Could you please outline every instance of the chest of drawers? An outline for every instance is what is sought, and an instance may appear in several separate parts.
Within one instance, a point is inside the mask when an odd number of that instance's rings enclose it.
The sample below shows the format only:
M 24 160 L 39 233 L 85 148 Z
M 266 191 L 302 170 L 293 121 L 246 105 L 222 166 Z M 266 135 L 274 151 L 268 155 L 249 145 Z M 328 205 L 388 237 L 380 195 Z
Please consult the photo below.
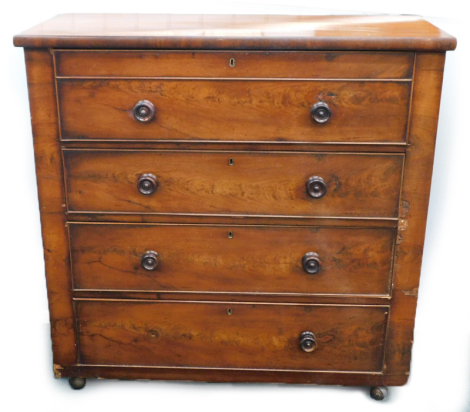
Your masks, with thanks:
M 382 399 L 387 385 L 405 385 L 409 375 L 415 313 L 434 152 L 445 52 L 456 47 L 455 39 L 415 16 L 334 17 L 270 16 L 61 15 L 14 38 L 15 45 L 25 48 L 50 310 L 55 377 L 68 377 L 73 388 L 83 388 L 86 378 L 102 378 L 304 383 L 372 386 L 372 397 Z

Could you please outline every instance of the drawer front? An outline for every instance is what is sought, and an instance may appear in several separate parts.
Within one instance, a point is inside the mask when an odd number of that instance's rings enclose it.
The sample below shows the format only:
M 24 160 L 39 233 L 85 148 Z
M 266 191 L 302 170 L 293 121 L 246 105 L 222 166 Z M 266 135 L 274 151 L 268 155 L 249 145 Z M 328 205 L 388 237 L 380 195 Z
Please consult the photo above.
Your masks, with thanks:
M 79 301 L 76 306 L 79 326 L 80 363 L 85 364 L 228 368 L 240 368 L 282 370 L 381 371 L 388 307 L 328 306 L 267 304 L 250 304 L 183 302 Z M 312 352 L 305 352 L 299 347 L 300 335 L 307 331 L 315 333 L 316 349 Z
M 58 79 L 58 89 L 62 139 L 147 140 L 179 141 L 300 142 L 356 142 L 405 143 L 411 82 L 355 81 L 301 81 L 195 80 L 96 80 Z M 135 120 L 134 109 L 139 101 L 150 101 L 155 108 L 155 116 L 146 122 Z M 318 123 L 312 118 L 311 107 L 320 102 L 327 103 L 332 116 L 324 123 Z
M 231 227 L 227 226 L 116 224 L 70 224 L 71 253 L 75 289 L 217 292 L 292 294 L 388 294 L 395 230 L 391 228 L 342 228 L 242 226 Z M 146 265 L 145 256 L 152 258 L 150 267 Z
M 411 79 L 414 57 L 414 53 L 346 52 L 256 52 L 222 51 L 213 52 L 197 51 L 153 51 L 59 50 L 55 53 L 56 71 L 58 76 L 84 77 L 208 77 L 237 78 L 313 78 L 362 79 Z
M 396 217 L 397 213 L 403 158 L 401 154 L 284 154 L 269 152 L 261 153 L 185 152 L 157 151 L 63 150 L 66 173 L 68 206 L 70 211 L 88 211 L 154 213 L 272 215 L 297 216 Z M 138 189 L 138 181 L 145 181 L 148 175 L 154 176 L 156 190 L 150 194 L 142 194 Z M 307 183 L 316 181 L 320 184 L 309 185 L 309 193 Z

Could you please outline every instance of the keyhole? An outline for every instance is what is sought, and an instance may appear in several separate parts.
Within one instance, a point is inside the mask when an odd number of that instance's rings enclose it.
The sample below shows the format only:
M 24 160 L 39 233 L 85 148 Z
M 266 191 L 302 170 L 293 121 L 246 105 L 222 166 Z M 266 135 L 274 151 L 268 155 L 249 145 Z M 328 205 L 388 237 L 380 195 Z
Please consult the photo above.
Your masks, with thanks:
M 230 158 L 228 164 L 230 165 L 228 166 L 233 166 L 234 164 L 234 159 L 232 158 Z
M 229 63 L 229 67 L 235 67 L 235 60 L 234 58 L 230 58 Z
M 227 313 L 229 316 L 233 314 L 231 313 L 233 313 L 231 308 L 229 308 L 228 310 L 227 308 Z
M 231 239 L 233 238 L 233 233 L 234 232 L 230 231 L 228 233 L 228 238 Z

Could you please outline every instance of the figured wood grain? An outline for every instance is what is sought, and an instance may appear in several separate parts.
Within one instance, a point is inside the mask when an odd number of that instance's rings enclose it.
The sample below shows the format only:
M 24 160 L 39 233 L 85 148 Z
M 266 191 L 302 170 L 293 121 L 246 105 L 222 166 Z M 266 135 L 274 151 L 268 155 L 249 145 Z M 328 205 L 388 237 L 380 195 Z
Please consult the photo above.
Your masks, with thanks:
M 394 285 L 392 305 L 385 360 L 385 372 L 392 375 L 401 374 L 409 375 L 413 340 L 413 333 L 420 275 L 429 198 L 439 111 L 445 54 L 417 54 L 409 139 L 409 145 L 407 150 L 401 198 L 400 216 L 401 222 L 398 234 L 394 274 Z
M 50 318 L 53 355 L 54 364 L 65 365 L 71 365 L 77 363 L 75 322 L 71 295 L 71 282 L 69 248 L 65 214 L 65 190 L 62 169 L 62 162 L 58 124 L 54 74 L 52 56 L 49 50 L 25 50 L 25 55 L 36 169 L 40 212 Z
M 399 154 L 376 155 L 368 154 L 310 154 L 192 152 L 85 150 L 64 150 L 68 203 L 69 211 L 107 211 L 145 213 L 162 212 L 263 215 L 344 216 L 397 217 L 398 203 L 403 157 Z M 322 176 L 329 190 L 323 198 L 313 199 L 306 192 L 306 182 L 310 176 Z M 158 183 L 157 191 L 150 195 L 143 195 L 136 189 L 139 176 L 148 172 L 156 176 Z M 229 166 L 230 157 L 234 162 L 234 166 Z
M 335 16 L 237 15 L 192 15 L 144 14 L 62 14 L 14 37 L 14 45 L 24 47 L 81 48 L 160 49 L 232 49 L 289 50 L 417 50 L 438 51 L 453 50 L 456 46 L 456 39 L 418 16 L 407 15 Z
M 365 79 L 411 79 L 414 60 L 414 53 L 326 52 L 253 52 L 229 51 L 206 52 L 202 51 L 145 51 L 131 50 L 127 51 L 109 50 L 56 50 L 55 55 L 56 71 L 58 76 L 85 77 L 198 77 L 249 78 L 310 78 Z M 230 59 L 234 59 L 233 68 L 230 64 Z
M 411 84 L 407 82 L 288 81 L 210 80 L 95 80 L 58 79 L 58 88 L 62 135 L 62 139 L 178 140 L 221 141 L 248 141 L 355 142 L 404 142 L 406 138 L 409 100 Z M 133 112 L 135 104 L 142 100 L 151 101 L 156 109 L 156 117 L 147 123 L 138 122 L 134 117 Z M 311 118 L 310 108 L 319 101 L 328 103 L 333 114 L 327 123 L 318 124 Z
M 71 251 L 75 289 L 182 291 L 319 294 L 388 294 L 395 230 L 389 228 L 365 229 L 339 229 L 315 227 L 302 228 L 282 227 L 256 227 L 153 225 L 70 224 Z M 305 272 L 302 267 L 302 256 L 311 251 L 318 253 L 322 262 L 322 267 L 319 273 L 312 275 Z M 142 255 L 149 250 L 158 252 L 158 267 L 152 271 L 145 270 L 141 264 Z M 230 231 L 233 237 L 227 237 Z
M 80 359 L 82 364 L 162 366 L 181 366 L 226 368 L 352 371 L 381 371 L 385 329 L 388 307 L 324 306 L 257 304 L 187 302 L 77 301 L 80 343 Z M 299 347 L 299 334 L 310 329 L 316 334 L 318 347 L 313 353 L 305 353 Z M 229 308 L 232 314 L 228 315 Z
M 444 60 L 444 51 L 454 49 L 457 40 L 416 16 L 177 16 L 147 15 L 62 15 L 15 37 L 15 46 L 25 46 L 48 291 L 55 375 L 131 379 L 177 379 L 207 381 L 313 383 L 351 385 L 403 385 L 408 379 Z M 294 249 L 317 241 L 326 251 L 326 268 L 336 265 L 328 280 L 313 287 L 285 281 L 292 275 L 303 275 L 292 268 Z M 136 280 L 139 253 L 148 241 L 160 245 L 164 240 L 170 249 L 162 249 L 160 269 L 166 278 L 165 284 L 151 273 Z M 136 124 L 131 113 L 134 103 L 144 98 L 155 99 L 157 118 L 149 124 Z M 325 198 L 314 200 L 305 195 L 305 179 L 323 173 L 329 188 Z M 141 172 L 157 173 L 160 185 L 152 197 L 137 195 L 136 182 Z M 309 108 L 317 101 L 327 101 L 334 114 L 322 127 L 310 120 Z M 319 350 L 309 355 L 298 349 L 298 335 L 310 329 L 319 337 Z M 392 296 L 375 294 L 384 288 L 385 259 L 394 248 Z M 73 289 L 67 228 L 70 223 L 77 287 L 92 286 L 136 289 Z M 55 90 L 54 58 L 58 68 L 60 93 Z M 236 236 L 230 240 L 217 237 L 230 228 Z M 250 277 L 232 276 L 239 268 L 240 262 Z M 136 286 L 153 288 L 155 283 L 166 291 L 138 290 Z M 187 255 L 195 269 L 182 270 Z M 261 265 L 271 268 L 271 273 L 257 271 Z M 188 253 L 188 247 L 199 250 L 200 256 Z M 235 67 L 228 67 L 228 56 L 235 59 Z M 191 290 L 193 286 L 207 286 L 206 291 Z M 212 264 L 203 270 L 200 258 Z M 168 262 L 179 276 L 170 276 Z M 79 80 L 65 76 L 96 76 Z M 409 64 L 416 51 L 415 70 Z M 76 346 L 79 326 L 81 350 Z M 73 316 L 76 304 L 79 322 Z M 396 247 L 390 244 L 396 233 Z M 66 147 L 61 158 L 60 145 Z

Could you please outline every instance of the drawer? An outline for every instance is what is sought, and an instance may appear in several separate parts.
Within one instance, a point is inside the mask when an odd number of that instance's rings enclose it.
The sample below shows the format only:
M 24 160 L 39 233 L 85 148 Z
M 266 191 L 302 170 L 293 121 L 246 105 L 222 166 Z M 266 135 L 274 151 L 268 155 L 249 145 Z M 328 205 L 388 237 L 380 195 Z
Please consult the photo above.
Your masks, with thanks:
M 179 51 L 105 50 L 55 50 L 56 72 L 58 76 L 75 77 L 191 77 L 254 78 L 326 78 L 349 79 L 411 79 L 413 69 L 414 53 L 359 52 L 296 52 L 282 51 L 278 52 L 206 51 Z
M 78 319 L 80 364 L 156 366 L 163 367 L 233 368 L 312 371 L 344 371 L 381 372 L 388 307 L 331 306 L 266 304 L 251 304 L 194 302 L 104 301 L 76 301 Z M 304 332 L 313 332 L 316 349 L 311 352 L 304 352 L 300 346 L 300 335 Z M 309 338 L 305 338 L 307 345 L 314 342 Z
M 411 82 L 397 81 L 310 81 L 306 80 L 286 81 L 266 80 L 262 81 L 210 79 L 200 80 L 150 80 L 146 79 L 122 80 L 59 79 L 57 84 L 62 140 L 97 140 L 186 141 L 247 142 L 286 142 L 405 143 L 406 137 Z M 319 103 L 328 105 L 323 112 L 330 111 L 331 117 L 325 123 L 319 123 L 312 118 L 311 109 Z M 155 109 L 155 116 L 136 116 L 146 121 L 137 121 L 133 110 L 140 106 L 145 101 Z M 147 115 L 153 109 L 147 107 Z
M 74 289 L 154 291 L 215 292 L 290 294 L 388 294 L 395 232 L 393 228 L 330 228 L 308 227 L 171 225 L 125 224 L 79 224 L 69 223 Z
M 162 213 L 171 214 L 250 215 L 380 217 L 397 217 L 401 177 L 404 156 L 400 154 L 331 154 L 322 153 L 310 154 L 267 152 L 232 152 L 97 150 L 70 150 L 63 151 L 66 175 L 68 207 L 69 211 L 102 212 Z M 140 181 L 142 191 L 150 194 L 142 194 L 137 187 Z M 141 185 L 148 185 L 148 192 Z

